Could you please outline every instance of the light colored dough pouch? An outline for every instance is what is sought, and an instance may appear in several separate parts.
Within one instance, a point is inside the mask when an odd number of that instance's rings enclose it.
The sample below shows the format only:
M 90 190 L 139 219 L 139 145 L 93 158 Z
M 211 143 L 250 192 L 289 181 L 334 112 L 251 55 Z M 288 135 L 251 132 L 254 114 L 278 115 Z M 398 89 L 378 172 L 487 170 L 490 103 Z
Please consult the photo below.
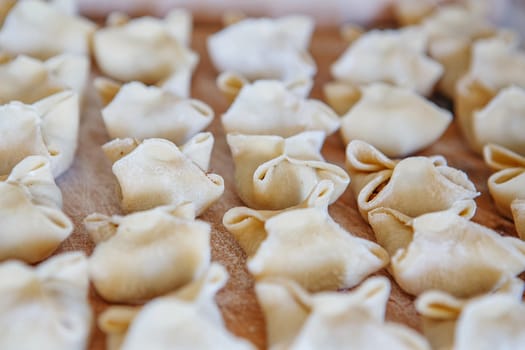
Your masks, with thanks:
M 355 286 L 367 276 L 385 266 L 388 262 L 389 258 L 385 251 L 375 243 L 352 235 L 334 221 L 328 213 L 328 206 L 335 185 L 327 180 L 319 183 L 305 201 L 298 206 L 283 210 L 267 211 L 260 211 L 244 207 L 233 208 L 226 212 L 223 218 L 223 224 L 231 232 L 248 255 L 248 270 L 259 280 L 269 276 L 288 278 L 293 280 L 309 291 L 332 290 Z
M 113 140 L 104 145 L 103 149 L 109 160 L 113 163 L 112 170 L 118 180 L 122 209 L 126 212 L 131 212 L 145 210 L 164 205 L 176 205 L 190 202 L 195 206 L 196 214 L 199 215 L 222 195 L 224 191 L 224 181 L 221 176 L 207 172 L 214 141 L 213 135 L 209 133 L 199 133 L 179 148 L 170 141 L 163 139 L 149 139 L 139 142 L 130 138 Z
M 525 240 L 525 199 L 516 199 L 512 201 L 511 206 L 512 213 L 517 233 L 522 240 Z

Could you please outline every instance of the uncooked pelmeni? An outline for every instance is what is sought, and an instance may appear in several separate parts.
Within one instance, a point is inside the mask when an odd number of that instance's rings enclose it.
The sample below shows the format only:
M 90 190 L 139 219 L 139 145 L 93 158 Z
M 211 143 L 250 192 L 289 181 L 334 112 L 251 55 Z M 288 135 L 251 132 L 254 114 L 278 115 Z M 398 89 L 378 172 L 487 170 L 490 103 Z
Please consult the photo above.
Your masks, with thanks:
M 454 102 L 455 113 L 460 129 L 468 144 L 474 151 L 481 153 L 483 145 L 477 138 L 475 125 L 476 113 L 486 107 L 498 94 L 502 90 L 513 85 L 525 89 L 525 51 L 519 49 L 519 43 L 515 36 L 505 34 L 501 34 L 494 37 L 477 41 L 472 48 L 469 70 L 458 82 Z M 515 121 L 521 122 L 519 117 L 512 117 Z
M 83 350 L 87 348 L 91 329 L 92 313 L 88 299 L 89 282 L 87 271 L 87 263 L 85 255 L 79 252 L 72 252 L 58 255 L 35 267 L 30 266 L 18 261 L 8 261 L 0 264 L 0 349 L 45 349 L 68 350 Z
M 309 130 L 322 130 L 327 135 L 331 134 L 339 128 L 340 120 L 336 113 L 328 106 L 321 101 L 298 96 L 289 90 L 282 81 L 270 80 L 259 80 L 251 84 L 244 85 L 233 103 L 222 117 L 222 124 L 226 133 L 234 133 L 258 135 L 275 135 L 287 137 Z
M 495 290 L 504 282 L 515 277 L 525 270 L 525 242 L 513 237 L 505 237 L 490 229 L 468 220 L 473 214 L 472 204 L 466 201 L 457 203 L 452 209 L 426 214 L 412 218 L 392 209 L 386 208 L 378 208 L 368 213 L 369 220 L 379 244 L 385 247 L 392 257 L 390 266 L 393 277 L 403 290 L 413 295 L 418 295 L 426 291 L 435 289 L 447 292 L 459 297 L 470 297 Z
M 422 336 L 404 325 L 385 321 L 385 311 L 390 292 L 390 282 L 384 277 L 371 277 L 350 293 L 324 292 L 311 295 L 291 280 L 268 278 L 257 282 L 255 289 L 265 317 L 267 326 L 269 349 L 273 350 L 284 349 L 297 350 L 312 349 L 361 349 L 430 350 L 430 346 Z
M 249 257 L 248 270 L 259 280 L 269 276 L 288 278 L 293 280 L 309 291 L 333 290 L 355 286 L 367 276 L 384 267 L 389 261 L 388 253 L 375 243 L 352 235 L 334 221 L 328 213 L 328 206 L 334 187 L 330 181 L 326 180 L 318 184 L 304 203 L 288 209 L 271 211 L 256 210 L 245 207 L 233 208 L 226 212 L 223 218 L 223 225 L 234 235 Z
M 15 55 L 23 54 L 42 59 L 46 59 L 64 53 L 69 53 L 90 56 L 90 39 L 96 28 L 95 24 L 83 18 L 67 13 L 62 6 L 57 6 L 56 2 L 47 2 L 39 0 L 18 1 L 8 14 L 0 31 L 0 49 Z
M 66 171 L 73 162 L 78 142 L 79 108 L 78 96 L 74 91 L 66 90 L 42 99 L 31 105 L 27 105 L 17 101 L 0 106 L 0 149 L 0 174 L 7 174 L 16 164 L 29 155 L 40 155 L 48 157 L 51 163 L 53 175 L 57 177 Z
M 29 156 L 16 165 L 8 176 L 0 182 L 0 222 L 2 223 L 0 233 L 0 260 L 11 259 L 20 259 L 30 263 L 41 261 L 51 255 L 58 247 L 73 231 L 73 222 L 61 211 L 62 205 L 62 195 L 52 176 L 49 160 L 41 156 Z
M 487 144 L 483 150 L 484 160 L 490 168 L 497 172 L 491 175 L 487 181 L 489 192 L 493 199 L 496 207 L 498 211 L 508 218 L 512 220 L 511 203 L 517 199 L 525 199 L 525 157 L 501 146 L 492 144 Z
M 443 68 L 440 64 L 426 56 L 427 38 L 425 33 L 417 28 L 410 27 L 397 30 L 372 30 L 356 39 L 336 62 L 331 67 L 332 74 L 336 80 L 352 85 L 364 85 L 376 82 L 384 82 L 410 89 L 422 95 L 430 95 L 435 85 L 443 73 Z
M 233 97 L 237 94 L 241 86 L 249 81 L 261 79 L 275 79 L 280 80 L 292 90 L 300 96 L 307 96 L 313 84 L 313 77 L 316 72 L 316 65 L 307 50 L 309 45 L 314 26 L 314 20 L 305 16 L 289 16 L 275 19 L 265 18 L 248 18 L 231 25 L 208 37 L 208 50 L 212 62 L 218 71 L 225 73 L 218 78 L 219 88 Z
M 219 309 L 215 301 L 215 295 L 225 284 L 228 278 L 226 270 L 219 264 L 213 263 L 205 274 L 200 278 L 174 293 L 155 299 L 141 307 L 112 306 L 99 317 L 99 326 L 107 336 L 108 350 L 136 350 L 148 348 L 159 350 L 184 349 L 207 350 L 215 349 L 254 350 L 255 348 L 251 343 L 230 333 L 226 328 Z
M 116 84 L 100 78 L 95 81 L 102 99 L 109 102 L 101 111 L 104 122 L 110 138 L 122 138 L 131 137 L 140 140 L 150 138 L 163 138 L 171 141 L 178 145 L 182 145 L 195 135 L 207 127 L 213 119 L 214 113 L 210 107 L 199 100 L 182 98 L 170 92 L 155 86 L 147 86 L 139 82 L 132 82 L 119 86 L 118 84 L 113 87 L 119 91 L 112 91 L 111 85 Z M 106 96 L 109 89 L 112 96 Z
M 72 89 L 81 97 L 83 95 L 86 83 L 89 75 L 90 65 L 88 58 L 82 55 L 62 54 L 44 61 L 21 55 L 3 62 L 0 65 L 0 103 L 3 104 L 16 100 L 27 104 L 35 103 L 39 100 L 61 91 Z
M 250 207 L 258 209 L 283 209 L 301 203 L 321 180 L 328 179 L 334 183 L 335 189 L 332 194 L 331 202 L 335 201 L 344 191 L 350 181 L 348 174 L 342 168 L 324 161 L 320 151 L 325 138 L 324 132 L 319 131 L 307 131 L 288 138 L 271 135 L 254 135 L 228 134 L 227 139 L 233 158 L 235 166 L 235 178 L 237 193 L 244 203 Z
M 123 82 L 140 81 L 149 85 L 156 84 L 181 97 L 189 97 L 191 78 L 199 59 L 198 55 L 187 46 L 191 32 L 191 14 L 179 9 L 171 11 L 164 19 L 158 19 L 151 17 L 142 17 L 134 19 L 123 18 L 117 23 L 110 23 L 105 27 L 96 31 L 93 37 L 93 49 L 97 64 L 100 69 L 105 75 Z
M 103 149 L 107 156 L 113 163 L 112 170 L 116 177 L 119 184 L 122 209 L 126 212 L 131 212 L 145 210 L 164 205 L 175 205 L 189 202 L 194 204 L 198 216 L 224 193 L 224 181 L 222 177 L 215 174 L 207 173 L 208 166 L 214 141 L 212 133 L 199 133 L 180 148 L 168 140 L 152 138 L 139 142 L 130 138 L 113 140 L 104 145 Z
M 346 151 L 347 167 L 352 181 L 349 186 L 357 200 L 359 211 L 364 219 L 368 221 L 368 212 L 374 209 L 383 207 L 395 209 L 409 216 L 415 217 L 425 213 L 442 210 L 452 207 L 458 200 L 469 200 L 475 206 L 473 199 L 479 195 L 474 186 L 465 173 L 459 170 L 448 166 L 445 159 L 441 156 L 426 157 L 422 156 L 409 157 L 401 160 L 392 160 L 365 141 L 355 140 L 348 144 Z
M 482 350 L 505 349 L 522 349 L 525 345 L 525 334 L 524 330 L 525 314 L 525 306 L 521 300 L 523 292 L 523 281 L 518 279 L 514 288 L 509 290 L 501 290 L 496 293 L 485 295 L 470 299 L 460 299 L 446 293 L 438 291 L 430 291 L 423 294 L 415 302 L 416 308 L 423 317 L 424 333 L 431 343 L 434 349 L 446 349 L 461 350 L 478 349 Z
M 353 140 L 362 140 L 372 145 L 389 157 L 402 157 L 419 151 L 435 142 L 445 131 L 452 120 L 451 112 L 440 108 L 424 98 L 410 90 L 381 83 L 374 83 L 362 88 L 360 98 L 341 119 L 341 132 L 343 139 L 346 144 Z

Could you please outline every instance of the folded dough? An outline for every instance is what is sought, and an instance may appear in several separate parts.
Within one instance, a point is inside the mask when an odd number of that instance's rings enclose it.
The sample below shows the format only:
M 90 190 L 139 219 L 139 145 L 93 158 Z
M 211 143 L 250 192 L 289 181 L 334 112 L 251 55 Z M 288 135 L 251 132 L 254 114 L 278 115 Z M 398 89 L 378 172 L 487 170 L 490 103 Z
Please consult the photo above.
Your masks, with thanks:
M 314 20 L 306 16 L 288 16 L 276 19 L 264 18 L 248 18 L 231 25 L 208 37 L 208 50 L 212 62 L 218 71 L 227 73 L 218 79 L 219 88 L 234 97 L 245 82 L 261 79 L 274 79 L 282 81 L 300 96 L 307 96 L 313 84 L 313 77 L 316 72 L 315 62 L 307 51 L 314 27 Z
M 162 205 L 175 205 L 190 202 L 195 205 L 196 214 L 199 215 L 220 197 L 224 191 L 224 181 L 222 177 L 216 174 L 206 173 L 214 141 L 213 135 L 209 133 L 199 133 L 179 148 L 170 141 L 162 139 L 149 139 L 139 142 L 130 138 L 113 140 L 104 145 L 103 149 L 107 156 L 113 163 L 112 169 L 119 183 L 122 200 L 121 205 L 124 212 L 131 212 L 150 209 Z
M 8 103 L 15 100 L 28 104 L 34 103 L 39 100 L 61 91 L 72 89 L 80 96 L 82 97 L 89 74 L 90 63 L 87 57 L 82 55 L 62 54 L 43 61 L 22 55 L 11 60 L 5 61 L 0 64 L 0 104 Z
M 525 332 L 523 332 L 523 325 L 525 321 L 525 306 L 521 300 L 523 291 L 523 281 L 516 279 L 514 290 L 506 290 L 472 299 L 460 299 L 443 292 L 435 291 L 430 291 L 423 294 L 416 300 L 416 308 L 423 316 L 424 332 L 435 349 L 448 349 L 459 350 L 478 349 L 482 350 L 505 349 L 519 349 L 525 347 Z
M 43 155 L 50 159 L 53 175 L 57 177 L 67 170 L 72 164 L 77 147 L 79 120 L 79 111 L 78 94 L 68 90 L 57 93 L 38 101 L 31 105 L 26 105 L 16 101 L 0 107 L 0 159 L 0 174 L 7 174 L 19 162 L 24 158 L 30 155 Z
M 384 82 L 410 89 L 422 95 L 430 95 L 435 85 L 443 73 L 443 67 L 437 62 L 426 56 L 427 37 L 421 29 L 409 27 L 397 30 L 373 30 L 364 34 L 354 41 L 351 45 L 331 67 L 332 74 L 336 80 L 352 85 L 364 85 L 376 82 Z
M 473 214 L 472 202 L 466 201 L 447 210 L 426 214 L 413 218 L 389 208 L 379 208 L 369 212 L 369 220 L 379 244 L 386 248 L 391 257 L 391 269 L 393 277 L 403 290 L 413 295 L 418 295 L 428 290 L 435 289 L 447 292 L 459 297 L 470 297 L 491 291 L 497 288 L 504 282 L 525 271 L 525 242 L 513 237 L 505 237 L 490 229 L 468 220 Z
M 0 349 L 45 349 L 68 350 L 82 350 L 87 348 L 91 325 L 92 314 L 88 300 L 88 290 L 89 284 L 87 270 L 87 262 L 83 253 L 77 252 L 70 252 L 55 256 L 35 268 L 18 261 L 10 261 L 0 264 Z
M 430 346 L 424 338 L 416 332 L 403 325 L 385 321 L 386 306 L 390 292 L 390 282 L 385 277 L 371 277 L 353 291 L 344 293 L 328 292 L 309 294 L 293 281 L 282 279 L 268 278 L 256 283 L 256 291 L 266 319 L 268 335 L 269 348 L 273 350 L 282 349 L 361 349 L 430 350 Z
M 112 96 L 106 96 L 114 83 L 98 77 L 94 82 L 103 100 L 109 101 L 101 113 L 110 138 L 123 138 L 130 137 L 142 140 L 148 138 L 162 138 L 167 139 L 179 145 L 183 144 L 210 124 L 214 116 L 213 110 L 206 104 L 198 100 L 181 98 L 170 92 L 154 86 L 147 86 L 139 82 L 128 83 L 121 86 L 117 84 L 118 92 L 111 91 Z
M 456 88 L 456 93 L 454 101 L 455 111 L 460 129 L 471 148 L 480 154 L 484 145 L 477 138 L 475 127 L 475 112 L 482 109 L 489 104 L 494 97 L 504 88 L 514 85 L 525 89 L 525 52 L 518 49 L 519 43 L 516 37 L 507 32 L 491 38 L 477 41 L 473 46 L 469 69 L 465 76 L 458 81 Z M 521 123 L 520 116 L 515 116 L 511 119 L 515 122 Z
M 485 161 L 489 167 L 497 172 L 490 176 L 487 182 L 489 191 L 499 212 L 509 219 L 512 219 L 511 204 L 515 199 L 525 199 L 525 157 L 501 146 L 493 144 L 489 144 L 484 147 L 483 152 Z
M 256 134 L 263 135 L 276 135 L 284 137 L 288 137 L 301 132 L 311 130 L 321 130 L 327 135 L 331 134 L 339 128 L 340 123 L 339 118 L 332 109 L 322 102 L 314 99 L 308 99 L 298 96 L 288 89 L 282 81 L 259 80 L 251 84 L 244 85 L 233 103 L 222 117 L 222 124 L 226 133 Z
M 163 19 L 158 19 L 151 17 L 143 17 L 135 19 L 119 18 L 119 23 L 110 23 L 105 27 L 96 31 L 93 37 L 93 49 L 97 64 L 101 71 L 107 76 L 124 82 L 139 81 L 149 85 L 156 84 L 181 97 L 188 97 L 190 93 L 190 86 L 192 74 L 199 60 L 199 56 L 187 46 L 191 32 L 191 14 L 182 10 L 176 9 L 171 12 Z
M 55 1 L 50 3 L 40 0 L 24 0 L 16 3 L 7 16 L 0 32 L 0 49 L 13 54 L 23 54 L 42 59 L 47 59 L 62 53 L 79 54 L 89 56 L 91 37 L 96 28 L 95 24 L 83 18 L 64 11 L 63 6 L 57 5 Z
M 496 28 L 482 15 L 465 6 L 457 5 L 441 6 L 430 16 L 423 21 L 421 25 L 422 30 L 428 35 L 428 50 L 431 57 L 444 66 L 444 73 L 437 87 L 440 92 L 451 98 L 454 96 L 457 81 L 467 72 L 469 66 L 471 54 L 470 53 L 472 45 L 476 40 L 490 37 L 496 35 Z
M 335 184 L 335 189 L 332 194 L 331 202 L 335 201 L 344 191 L 350 181 L 349 176 L 342 168 L 324 161 L 320 151 L 326 135 L 320 131 L 307 131 L 288 138 L 271 135 L 254 135 L 228 134 L 227 139 L 233 158 L 235 166 L 235 177 L 237 193 L 244 203 L 250 207 L 258 209 L 282 209 L 296 205 L 303 201 L 319 181 L 326 179 L 330 180 Z
M 96 290 L 104 299 L 114 302 L 138 302 L 165 294 L 190 282 L 198 277 L 208 268 L 210 261 L 210 227 L 207 223 L 195 220 L 195 211 L 192 204 L 183 204 L 176 206 L 161 206 L 153 209 L 124 216 L 109 217 L 101 214 L 90 214 L 84 221 L 87 230 L 97 245 L 89 260 L 89 271 Z
M 225 284 L 228 277 L 226 270 L 220 265 L 213 262 L 205 275 L 178 291 L 167 296 L 155 299 L 142 307 L 133 307 L 113 306 L 106 310 L 99 318 L 99 326 L 107 335 L 107 350 L 131 350 L 153 348 L 157 350 L 180 349 L 217 349 L 250 350 L 256 349 L 251 343 L 230 333 L 226 328 L 219 309 L 214 299 L 215 295 Z
M 446 161 L 442 156 L 425 157 L 421 156 L 410 157 L 400 160 L 392 160 L 371 145 L 359 140 L 353 140 L 348 145 L 346 151 L 347 167 L 352 180 L 350 187 L 357 200 L 359 211 L 364 219 L 368 220 L 368 212 L 376 208 L 385 207 L 395 209 L 409 216 L 415 217 L 428 212 L 438 211 L 449 208 L 461 200 L 471 200 L 479 195 L 474 186 L 465 173 L 457 169 L 447 166 Z
M 352 140 L 361 140 L 371 144 L 389 157 L 402 157 L 421 150 L 435 142 L 445 131 L 453 118 L 450 112 L 441 108 L 410 90 L 381 83 L 374 83 L 361 88 L 361 97 L 341 119 L 341 132 L 344 142 L 348 143 Z
M 61 211 L 62 205 L 62 195 L 52 176 L 49 160 L 41 156 L 29 156 L 16 165 L 8 176 L 0 181 L 0 220 L 1 224 L 0 235 L 0 260 L 11 259 L 20 259 L 30 263 L 41 261 L 51 255 L 58 247 L 73 231 L 73 222 Z
M 349 288 L 356 285 L 367 276 L 385 266 L 388 262 L 389 258 L 385 251 L 375 243 L 352 235 L 334 221 L 327 212 L 334 186 L 332 182 L 326 180 L 319 183 L 305 201 L 298 206 L 283 210 L 269 211 L 259 211 L 244 207 L 233 208 L 226 212 L 223 218 L 223 224 L 236 238 L 249 257 L 248 269 L 258 280 L 268 276 L 286 277 L 295 281 L 309 291 L 332 290 L 340 288 Z
M 514 199 L 511 204 L 511 209 L 517 233 L 522 240 L 525 240 L 525 199 Z

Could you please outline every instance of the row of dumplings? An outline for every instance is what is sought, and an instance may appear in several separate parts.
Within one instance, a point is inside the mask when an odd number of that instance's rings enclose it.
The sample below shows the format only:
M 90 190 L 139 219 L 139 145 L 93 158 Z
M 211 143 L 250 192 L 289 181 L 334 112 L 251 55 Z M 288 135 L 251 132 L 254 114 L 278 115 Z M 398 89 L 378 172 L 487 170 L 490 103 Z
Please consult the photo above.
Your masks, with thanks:
M 235 176 L 238 195 L 249 207 L 232 208 L 222 221 L 249 255 L 248 268 L 258 281 L 258 293 L 270 327 L 270 345 L 298 348 L 330 339 L 344 343 L 351 340 L 335 337 L 321 324 L 351 314 L 333 312 L 346 300 L 331 304 L 317 294 L 311 298 L 302 288 L 314 292 L 355 286 L 367 276 L 388 264 L 397 283 L 409 293 L 418 295 L 435 288 L 459 297 L 468 297 L 518 284 L 515 276 L 525 269 L 523 242 L 503 236 L 469 221 L 475 209 L 476 190 L 464 173 L 447 166 L 443 157 L 413 157 L 398 161 L 387 157 L 410 154 L 433 143 L 452 121 L 449 113 L 434 106 L 405 86 L 395 87 L 378 82 L 368 86 L 344 88 L 358 104 L 340 122 L 337 114 L 319 101 L 306 100 L 316 68 L 306 51 L 313 26 L 308 18 L 294 17 L 277 20 L 245 20 L 232 25 L 209 39 L 210 54 L 218 69 L 225 72 L 218 77 L 219 86 L 236 99 L 222 120 L 235 164 Z M 140 302 L 182 287 L 175 295 L 152 301 L 139 311 L 133 308 L 110 309 L 99 322 L 109 336 L 110 343 L 126 349 L 152 342 L 148 335 L 164 330 L 166 344 L 185 339 L 203 328 L 219 330 L 211 338 L 202 337 L 203 342 L 224 340 L 226 347 L 250 348 L 249 344 L 227 334 L 212 296 L 225 281 L 224 271 L 210 263 L 209 224 L 194 219 L 223 194 L 225 184 L 220 176 L 207 173 L 214 139 L 210 133 L 198 133 L 210 123 L 214 112 L 201 101 L 185 99 L 197 57 L 179 46 L 189 42 L 189 22 L 182 12 L 173 12 L 162 21 L 147 18 L 131 20 L 120 14 L 109 17 L 110 26 L 96 32 L 92 39 L 100 71 L 114 79 L 132 82 L 123 84 L 102 78 L 95 83 L 106 106 L 102 113 L 110 137 L 116 139 L 103 146 L 119 183 L 124 216 L 90 215 L 84 222 L 97 246 L 89 261 L 89 275 L 101 297 L 114 302 Z M 10 162 L 14 167 L 5 184 L 16 188 L 55 226 L 71 233 L 71 222 L 41 205 L 53 201 L 54 207 L 60 207 L 60 192 L 52 180 L 71 165 L 53 167 L 53 158 L 32 157 Z M 350 235 L 329 216 L 327 209 L 345 190 L 351 179 L 361 214 L 373 227 L 378 244 Z M 299 284 L 286 293 L 303 295 L 301 317 L 294 316 L 295 330 L 285 330 L 271 322 L 282 322 L 282 317 L 273 317 L 276 307 L 265 309 L 265 278 L 286 278 L 284 286 Z M 394 337 L 405 348 L 428 348 L 423 338 L 400 326 L 384 325 L 384 307 L 389 294 L 382 291 L 378 309 L 354 311 L 372 322 L 369 327 L 385 327 L 384 340 Z M 323 160 L 320 150 L 326 136 L 341 127 L 347 146 L 348 172 Z M 378 119 L 363 125 L 358 116 L 380 115 L 400 102 L 405 101 L 392 125 L 410 125 L 407 129 L 370 140 L 359 132 L 374 131 L 385 122 Z M 137 39 L 160 56 L 141 65 L 144 71 L 121 64 L 120 54 L 143 60 L 144 46 L 136 45 Z M 32 107 L 40 117 L 35 124 L 45 124 L 50 111 L 56 104 L 37 102 Z M 48 250 L 26 260 L 32 262 L 44 259 L 66 237 L 51 239 Z M 169 309 L 199 320 L 169 318 L 171 323 L 157 324 Z M 453 256 L 449 264 L 433 257 L 436 247 Z M 259 54 L 223 56 L 236 51 L 224 48 L 238 47 Z M 388 291 L 387 281 L 371 280 L 362 285 L 364 291 L 373 283 Z M 175 334 L 176 323 L 191 325 L 184 335 Z M 54 136 L 61 141 L 65 134 L 54 131 L 41 137 L 42 141 Z M 41 65 L 49 78 L 55 72 L 45 60 Z M 433 115 L 432 123 L 417 121 L 419 115 Z M 67 151 L 47 149 L 50 156 Z M 151 116 L 156 122 L 144 123 L 143 116 Z M 167 114 L 185 118 L 166 121 Z M 317 324 L 315 333 L 308 330 L 310 323 Z M 337 299 L 339 294 L 330 294 L 327 299 Z M 16 22 L 10 14 L 5 23 Z M 367 140 L 380 150 L 355 138 Z M 242 57 L 254 58 L 253 62 L 242 61 Z M 169 129 L 176 123 L 184 127 Z M 123 119 L 131 114 L 136 120 Z M 29 181 L 39 171 L 43 174 Z M 386 139 L 387 145 L 376 143 Z

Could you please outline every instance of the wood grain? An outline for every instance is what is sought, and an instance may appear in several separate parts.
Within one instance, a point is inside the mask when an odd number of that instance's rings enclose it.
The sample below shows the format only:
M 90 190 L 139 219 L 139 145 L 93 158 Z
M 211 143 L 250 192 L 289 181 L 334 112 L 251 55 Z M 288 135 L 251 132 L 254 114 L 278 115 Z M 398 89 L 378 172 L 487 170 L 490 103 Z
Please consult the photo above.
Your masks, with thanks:
M 201 25 L 196 27 L 193 39 L 193 47 L 200 55 L 200 62 L 193 81 L 192 96 L 209 104 L 215 110 L 215 118 L 208 130 L 214 133 L 216 141 L 211 163 L 211 171 L 220 174 L 225 180 L 225 194 L 200 218 L 212 224 L 212 260 L 222 263 L 230 273 L 230 280 L 224 289 L 218 293 L 217 300 L 228 328 L 234 333 L 248 339 L 263 350 L 266 346 L 265 323 L 254 293 L 254 280 L 246 270 L 246 255 L 222 224 L 222 215 L 231 207 L 242 205 L 235 192 L 233 181 L 233 164 L 220 121 L 220 116 L 229 106 L 216 87 L 215 80 L 217 73 L 211 65 L 205 49 L 207 36 L 221 28 L 214 25 Z M 105 158 L 100 146 L 109 140 L 100 115 L 101 106 L 91 84 L 82 110 L 79 146 L 74 164 L 70 170 L 57 180 L 63 192 L 65 211 L 74 221 L 75 227 L 73 235 L 63 243 L 58 252 L 80 250 L 90 254 L 94 248 L 82 224 L 84 217 L 91 213 L 120 214 L 120 209 L 116 189 L 117 183 L 112 173 L 110 164 Z M 457 128 L 453 123 L 443 137 L 431 147 L 422 152 L 423 155 L 443 154 L 450 164 L 466 172 L 482 194 L 477 200 L 478 210 L 474 220 L 505 235 L 516 235 L 513 224 L 497 213 L 487 192 L 486 180 L 491 173 L 480 157 L 469 151 L 461 138 Z M 319 69 L 312 94 L 313 98 L 322 98 L 322 85 L 330 80 L 329 65 L 346 49 L 336 30 L 321 30 L 314 34 L 311 50 Z M 329 211 L 335 220 L 346 229 L 358 236 L 373 240 L 373 234 L 370 228 L 362 219 L 357 211 L 355 201 L 347 190 L 340 199 L 330 207 Z M 387 310 L 387 319 L 403 323 L 420 330 L 420 321 L 412 303 L 413 299 L 393 283 L 392 293 Z M 328 161 L 344 167 L 344 146 L 338 133 L 328 138 L 322 152 Z M 104 335 L 94 324 L 90 349 L 105 349 Z M 90 300 L 96 316 L 109 306 L 91 289 Z M 385 270 L 378 273 L 389 276 Z

